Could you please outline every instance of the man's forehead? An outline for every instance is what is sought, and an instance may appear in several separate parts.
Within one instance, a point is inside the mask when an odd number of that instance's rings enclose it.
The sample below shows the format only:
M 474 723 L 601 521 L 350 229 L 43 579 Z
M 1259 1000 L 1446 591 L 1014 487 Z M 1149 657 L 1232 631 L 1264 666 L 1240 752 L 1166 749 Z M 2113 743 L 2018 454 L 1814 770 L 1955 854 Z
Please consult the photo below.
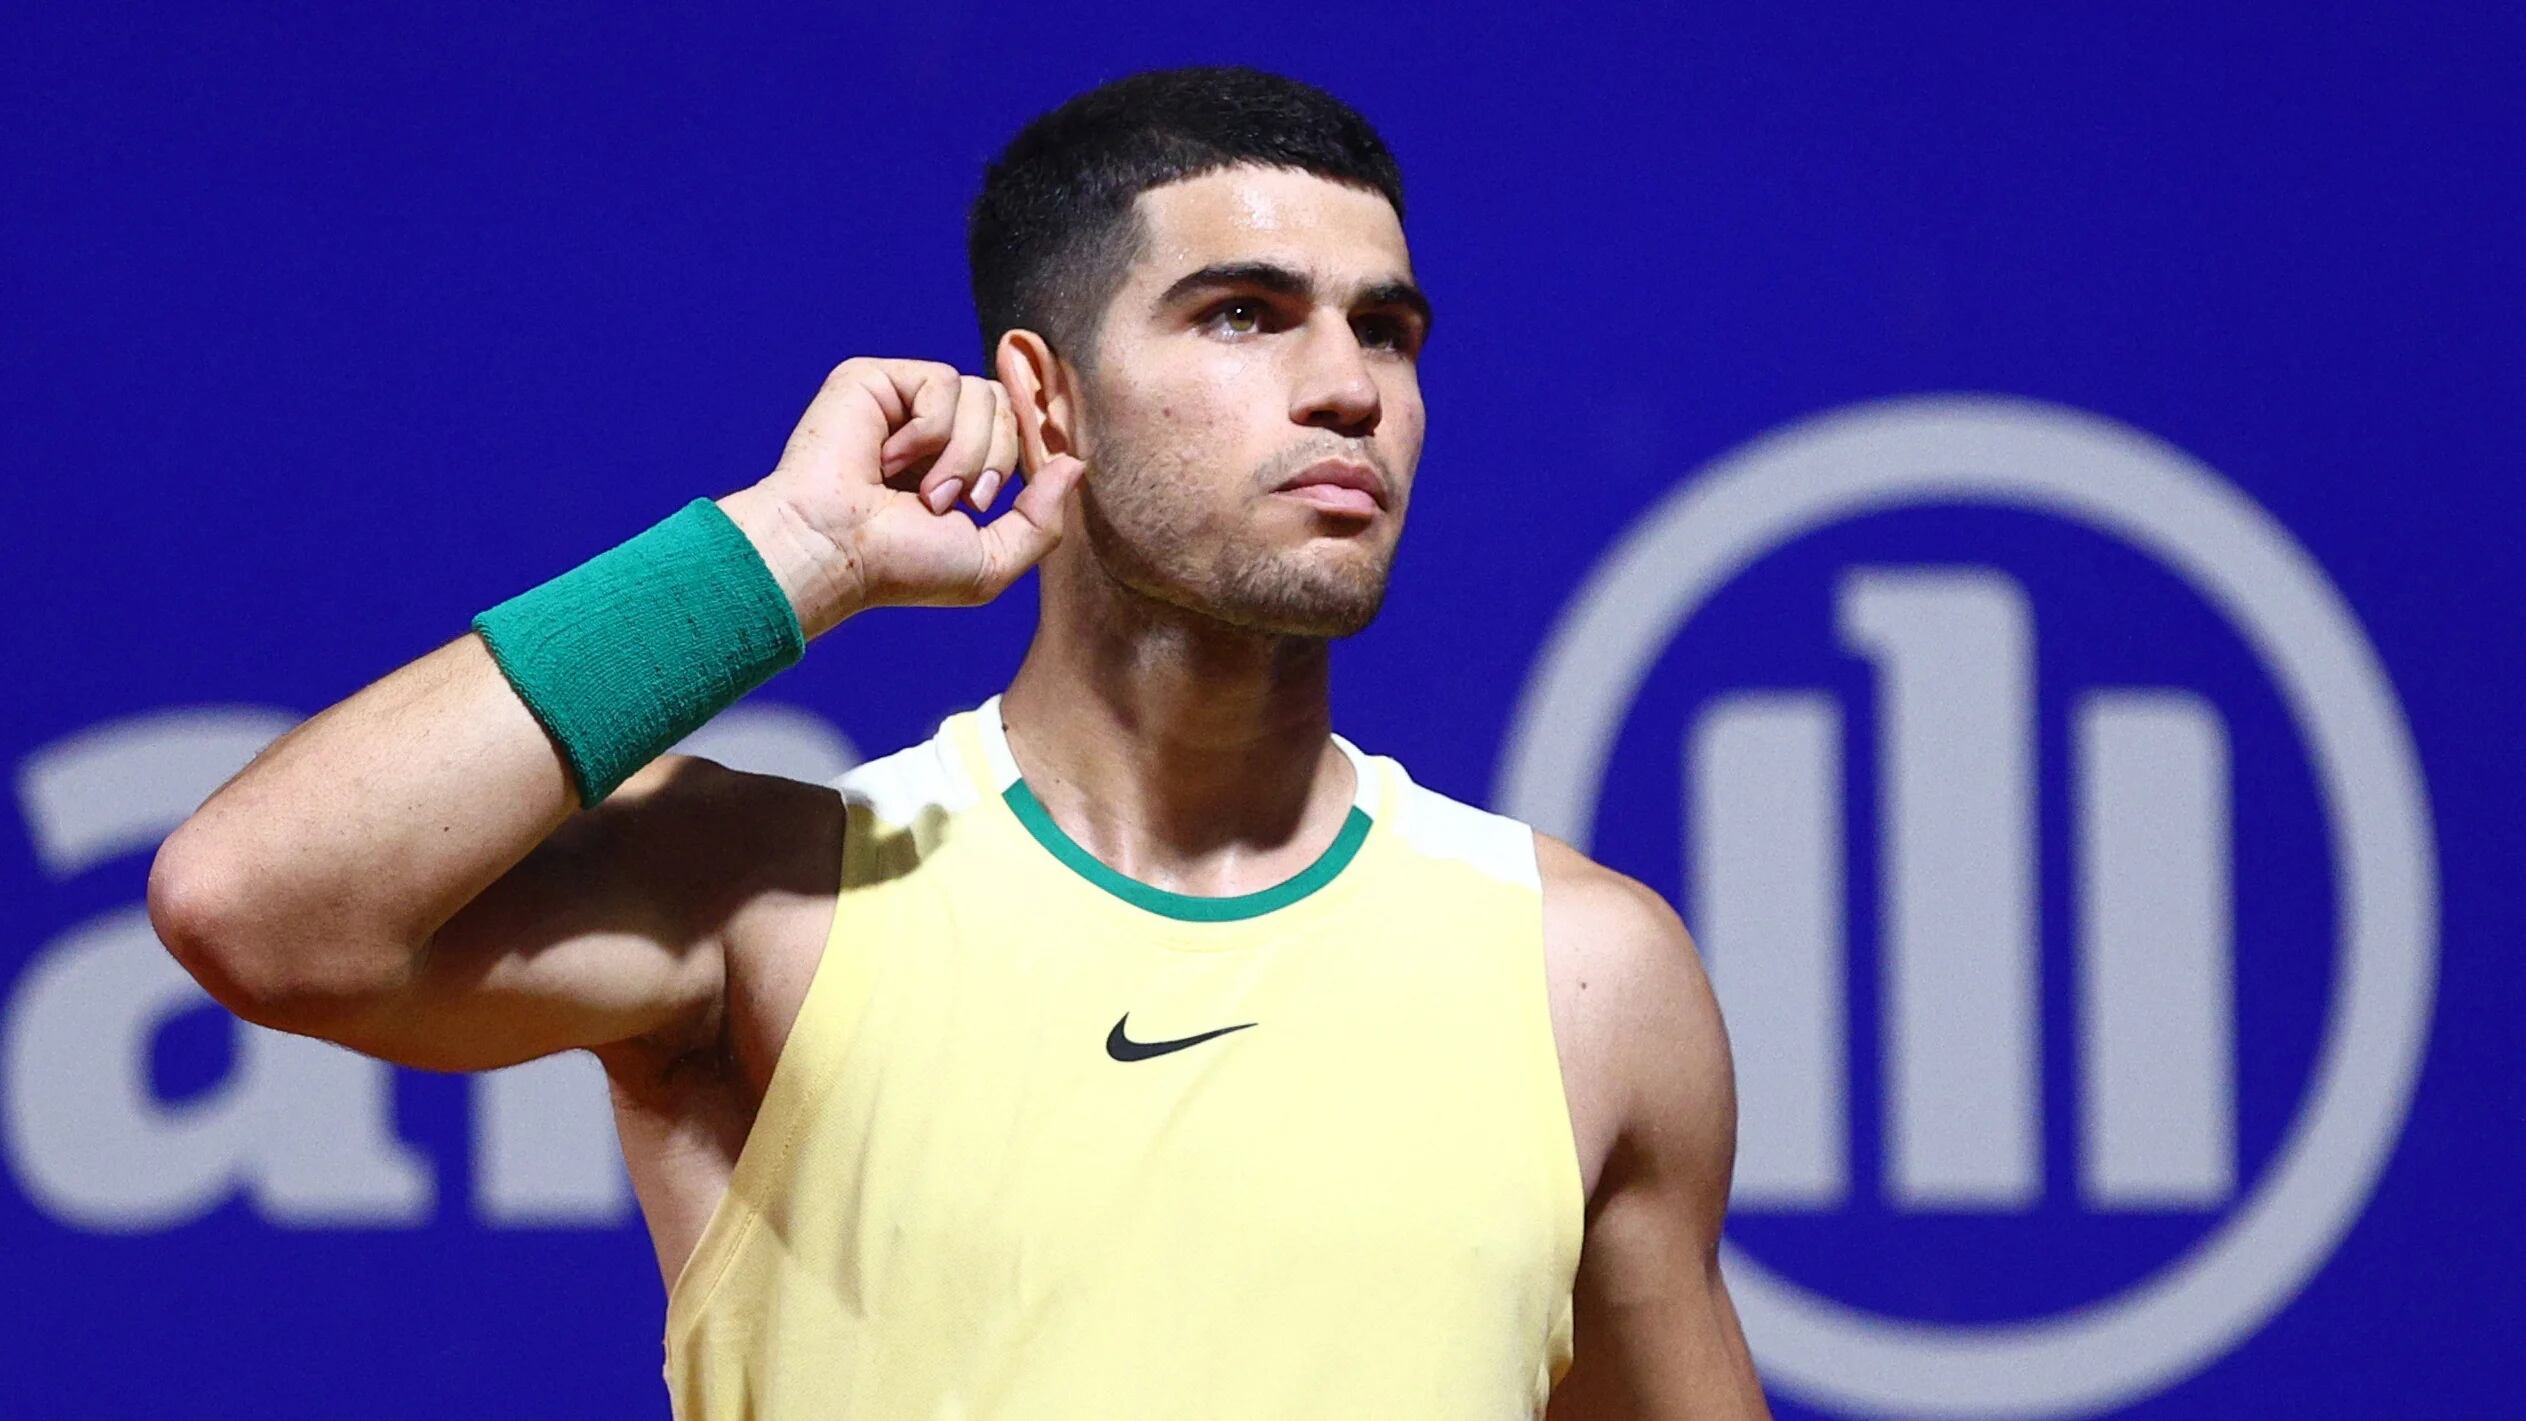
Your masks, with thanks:
M 1135 277 L 1164 284 L 1187 271 L 1228 263 L 1269 263 L 1343 285 L 1409 277 L 1410 255 L 1392 205 L 1377 191 L 1299 171 L 1239 165 L 1147 190 L 1137 198 L 1147 246 Z

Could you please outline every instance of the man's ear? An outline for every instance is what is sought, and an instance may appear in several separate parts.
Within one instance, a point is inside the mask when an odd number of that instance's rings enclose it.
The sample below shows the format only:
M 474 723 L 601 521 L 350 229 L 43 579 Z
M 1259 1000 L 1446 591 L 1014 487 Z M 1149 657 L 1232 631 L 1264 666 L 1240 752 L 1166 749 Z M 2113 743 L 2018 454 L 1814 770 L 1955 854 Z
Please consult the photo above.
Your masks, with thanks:
M 1077 421 L 1079 394 L 1076 372 L 1038 332 L 1014 328 L 1002 334 L 995 351 L 995 375 L 1011 398 L 1021 444 L 1023 468 L 1030 474 L 1052 455 L 1084 456 L 1079 447 Z

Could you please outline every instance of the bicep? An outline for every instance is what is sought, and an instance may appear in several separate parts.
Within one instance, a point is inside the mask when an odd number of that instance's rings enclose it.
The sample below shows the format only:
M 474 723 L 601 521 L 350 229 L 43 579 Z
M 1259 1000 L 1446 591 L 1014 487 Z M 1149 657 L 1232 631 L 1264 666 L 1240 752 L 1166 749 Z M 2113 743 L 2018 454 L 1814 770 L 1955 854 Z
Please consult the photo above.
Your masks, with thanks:
M 1621 1190 L 1610 1196 L 1592 1220 L 1574 1296 L 1575 1361 L 1550 1400 L 1549 1421 L 1701 1421 L 1766 1415 L 1742 1333 L 1713 1251 L 1672 1205 L 1643 1190 Z
M 1734 1156 L 1736 1105 L 1729 1045 L 1714 995 L 1690 937 L 1665 901 L 1635 882 L 1610 875 L 1590 888 L 1577 912 L 1561 914 L 1564 929 L 1593 935 L 1589 956 L 1617 989 L 1599 995 L 1604 1051 L 1622 1119 L 1589 1220 L 1574 1292 L 1574 1365 L 1552 1397 L 1552 1421 L 1712 1421 L 1768 1415 L 1752 1362 L 1719 1266 L 1718 1249 Z
M 598 805 L 579 811 L 436 930 L 420 949 L 409 985 L 334 1037 L 347 1046 L 400 1063 L 438 1070 L 487 1070 L 567 1049 L 607 1045 L 702 1022 L 714 1014 L 726 973 L 721 928 L 745 888 L 749 813 L 776 782 L 685 756 L 665 756 L 639 772 Z

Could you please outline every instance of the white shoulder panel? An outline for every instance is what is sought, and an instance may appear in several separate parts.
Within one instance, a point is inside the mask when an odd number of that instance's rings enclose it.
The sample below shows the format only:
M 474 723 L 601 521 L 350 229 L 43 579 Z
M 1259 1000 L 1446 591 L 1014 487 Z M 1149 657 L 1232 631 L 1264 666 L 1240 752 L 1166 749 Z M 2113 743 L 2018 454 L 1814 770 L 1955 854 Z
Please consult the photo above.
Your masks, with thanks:
M 861 764 L 828 783 L 847 798 L 868 804 L 879 820 L 899 826 L 912 825 L 923 810 L 933 808 L 952 813 L 968 807 L 974 798 L 968 780 L 955 771 L 948 758 L 953 752 L 943 733 L 925 741 Z
M 1541 891 L 1534 833 L 1526 823 L 1459 801 L 1415 782 L 1397 766 L 1403 794 L 1395 828 L 1410 847 L 1426 855 L 1465 862 L 1493 879 Z

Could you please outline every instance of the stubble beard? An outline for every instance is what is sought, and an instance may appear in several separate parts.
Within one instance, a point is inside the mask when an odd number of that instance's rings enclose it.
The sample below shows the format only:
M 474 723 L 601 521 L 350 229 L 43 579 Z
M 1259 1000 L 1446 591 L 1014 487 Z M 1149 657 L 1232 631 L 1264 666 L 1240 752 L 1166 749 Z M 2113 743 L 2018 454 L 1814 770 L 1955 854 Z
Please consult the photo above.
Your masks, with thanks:
M 1381 553 L 1353 547 L 1336 551 L 1255 547 L 1234 527 L 1224 536 L 1206 525 L 1188 490 L 1197 486 L 1197 471 L 1139 457 L 1127 444 L 1110 439 L 1100 448 L 1081 500 L 1089 549 L 1110 580 L 1144 597 L 1259 635 L 1326 640 L 1349 636 L 1369 626 L 1383 603 L 1393 545 Z

